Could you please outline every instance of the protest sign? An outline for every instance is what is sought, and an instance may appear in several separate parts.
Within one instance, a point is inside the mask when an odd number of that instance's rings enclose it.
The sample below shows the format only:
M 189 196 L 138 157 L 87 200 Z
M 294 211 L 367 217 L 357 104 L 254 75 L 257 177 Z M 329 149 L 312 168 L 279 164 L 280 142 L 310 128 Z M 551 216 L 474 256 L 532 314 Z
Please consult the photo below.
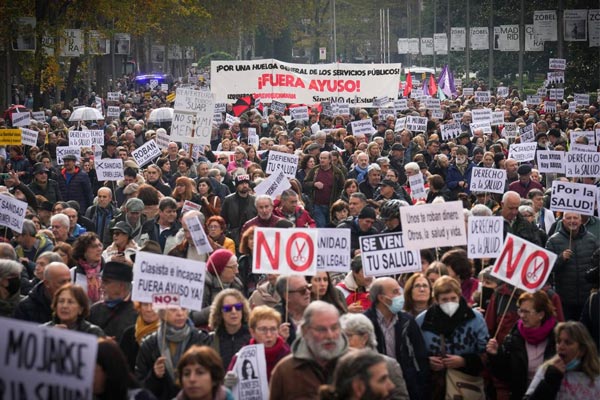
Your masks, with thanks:
M 516 123 L 512 122 L 506 122 L 503 124 L 503 128 L 502 133 L 504 137 L 509 137 L 507 138 L 516 137 L 519 133 L 519 129 Z
M 468 256 L 470 259 L 487 258 L 494 258 L 500 255 L 501 248 L 503 243 L 503 230 L 504 224 L 502 216 L 491 216 L 487 217 L 475 216 L 470 216 L 468 222 Z
M 152 294 L 152 306 L 153 310 L 168 309 L 173 308 L 177 309 L 181 307 L 179 295 L 175 294 L 162 293 L 158 294 Z
M 506 170 L 500 169 L 480 167 L 474 167 L 472 171 L 470 186 L 470 191 L 475 192 L 498 193 L 503 195 L 506 181 Z
M 600 47 L 600 9 L 588 9 L 588 18 L 589 40 L 589 47 Z
M 64 29 L 62 37 L 60 39 L 60 48 L 61 50 L 60 55 L 64 57 L 78 57 L 84 53 L 84 37 L 83 30 L 79 29 Z
M 409 38 L 408 41 L 408 53 L 411 54 L 418 55 L 420 52 L 420 42 L 419 38 Z
M 46 118 L 45 113 L 44 111 L 35 111 L 31 113 L 32 118 L 39 122 L 45 122 Z
M 465 97 L 473 96 L 474 94 L 474 89 L 472 88 L 463 88 L 462 92 Z
M 555 173 L 564 174 L 565 170 L 565 166 L 564 162 L 565 152 L 561 151 L 543 150 L 538 150 L 536 154 L 537 156 L 537 168 L 540 173 Z
M 584 106 L 586 107 L 590 105 L 590 98 L 589 94 L 575 93 L 574 96 L 574 100 L 577 104 L 577 106 Z
M 550 58 L 549 61 L 549 69 L 552 70 L 565 70 L 566 68 L 566 59 L 556 58 Z
M 37 146 L 38 132 L 36 131 L 25 128 L 21 128 L 21 141 L 23 145 L 33 146 Z
M 90 147 L 95 144 L 103 145 L 104 136 L 103 131 L 93 131 L 89 130 L 77 131 L 69 131 L 69 146 L 74 147 Z M 95 134 L 95 132 L 100 132 L 100 139 Z M 100 140 L 102 143 L 98 143 Z
M 534 142 L 535 138 L 534 125 L 530 124 L 520 129 L 520 137 L 521 143 L 525 143 Z
M 294 154 L 290 154 L 282 152 L 274 151 L 269 151 L 268 162 L 265 173 L 269 174 L 273 174 L 277 171 L 281 170 L 287 178 L 291 179 L 295 178 L 299 160 L 298 156 Z
M 277 113 L 281 113 L 281 114 L 285 113 L 286 107 L 287 106 L 283 103 L 273 100 L 270 106 L 270 108 L 273 112 Z
M 386 96 L 379 96 L 374 99 L 373 100 L 372 107 L 375 108 L 380 108 L 388 106 L 391 101 L 390 97 Z
M 22 112 L 18 113 L 16 112 L 11 115 L 12 122 L 12 126 L 15 127 L 22 127 L 29 126 L 31 122 L 30 112 L 28 111 L 26 112 Z
M 493 276 L 515 287 L 523 290 L 532 293 L 543 288 L 548 278 L 556 260 L 557 256 L 553 253 L 508 232 L 500 254 L 497 259 L 491 272 Z
M 492 130 L 491 126 L 489 122 L 471 122 L 469 125 L 470 129 L 472 133 L 479 129 L 482 129 L 483 133 L 486 134 L 491 134 Z
M 413 116 L 411 115 L 406 117 L 406 128 L 411 131 L 414 132 L 426 132 L 427 128 L 427 117 L 423 117 Z
M 57 165 L 63 165 L 63 157 L 66 155 L 74 155 L 76 158 L 78 163 L 81 157 L 79 152 L 81 151 L 79 147 L 65 146 L 57 146 L 56 149 Z
M 264 344 L 255 344 L 247 345 L 241 348 L 236 355 L 236 361 L 233 369 L 239 380 L 232 390 L 233 394 L 233 398 L 241 400 L 267 400 L 269 397 L 269 387 L 267 377 L 267 371 Z
M 23 223 L 28 205 L 28 203 L 6 195 L 0 195 L 0 225 L 19 233 L 22 232 Z
M 155 140 L 160 149 L 164 149 L 168 148 L 168 145 L 170 141 L 170 139 L 169 135 L 161 130 L 162 131 L 157 131 L 156 134 Z
M 434 98 L 426 98 L 425 101 L 425 105 L 427 109 L 432 110 L 440 110 L 441 108 L 440 99 Z
M 491 100 L 491 92 L 489 91 L 476 91 L 474 92 L 475 100 L 476 102 L 486 104 L 490 102 Z M 490 116 L 490 122 L 491 120 L 491 114 Z M 477 110 L 472 110 L 475 111 Z
M 549 90 L 549 98 L 552 100 L 563 100 L 564 98 L 564 88 L 554 88 Z
M 508 158 L 516 159 L 518 162 L 522 162 L 534 160 L 537 146 L 536 141 L 531 143 L 510 144 L 509 149 L 509 154 Z
M 494 27 L 494 49 L 502 51 L 519 51 L 520 33 L 519 25 L 501 25 L 498 27 Z
M 106 116 L 109 117 L 119 117 L 120 115 L 120 107 L 116 106 L 108 106 L 107 108 L 107 112 Z
M 444 111 L 440 109 L 435 109 L 431 110 L 431 117 L 432 119 L 443 120 L 444 118 Z
M 504 123 L 504 112 L 502 111 L 494 111 L 493 113 L 492 111 L 491 125 L 497 126 L 505 124 Z
M 120 92 L 107 92 L 107 100 L 110 101 L 118 102 L 120 99 Z
M 586 137 L 588 144 L 594 145 L 597 144 L 596 138 L 596 134 L 600 131 L 600 129 L 597 129 L 596 132 L 592 131 L 579 131 L 571 130 L 569 133 L 570 140 L 571 142 L 571 146 L 573 146 L 578 138 L 584 136 L 582 137 Z
M 451 51 L 464 51 L 466 44 L 466 31 L 465 27 L 451 27 L 450 46 Z
M 349 229 L 325 228 L 318 228 L 318 235 L 317 270 L 330 272 L 345 273 L 349 271 L 351 260 L 351 238 Z
M 363 135 L 370 135 L 376 132 L 372 124 L 372 120 L 370 118 L 351 122 L 351 126 L 352 132 L 354 136 Z
M 345 103 L 337 102 L 332 102 L 331 105 L 333 114 L 336 115 L 349 115 L 350 111 L 349 104 Z
M 421 38 L 420 43 L 420 53 L 423 55 L 433 55 L 434 51 L 434 41 L 433 37 L 428 37 L 426 38 Z
M 151 303 L 154 294 L 170 294 L 179 296 L 181 308 L 202 311 L 203 292 L 206 272 L 206 263 L 188 259 L 183 263 L 181 258 L 139 251 L 138 250 L 133 268 L 133 274 L 134 278 L 132 292 L 132 301 Z
M 408 38 L 398 38 L 397 45 L 398 50 L 398 54 L 408 54 Z
M 436 54 L 444 55 L 448 54 L 448 39 L 446 33 L 435 33 L 433 38 L 434 40 L 434 50 Z
M 570 113 L 574 113 L 576 112 L 577 104 L 575 101 L 572 101 L 568 103 L 568 112 Z
M 95 160 L 94 164 L 97 175 L 98 181 L 102 182 L 105 181 L 116 181 L 124 179 L 123 159 L 117 158 L 115 159 L 103 159 Z
M 590 152 L 594 153 L 598 150 L 596 145 L 592 144 L 575 143 L 571 143 L 571 145 L 569 149 L 569 152 Z
M 472 50 L 489 50 L 489 31 L 488 27 L 470 27 L 470 42 Z
M 526 101 L 529 106 L 532 106 L 540 104 L 542 100 L 542 96 L 538 95 L 527 95 L 526 100 Z
M 396 232 L 394 233 L 389 233 L 365 236 L 360 237 L 359 241 L 363 266 L 363 271 L 365 276 L 377 276 L 386 275 L 386 276 L 404 273 L 420 271 L 421 267 L 420 251 L 416 250 L 408 250 L 402 232 Z
M 140 147 L 135 150 L 131 153 L 139 167 L 142 167 L 154 159 L 158 157 L 162 154 L 160 149 L 156 143 L 154 139 L 152 139 Z
M 211 61 L 211 89 L 217 97 L 216 101 L 227 101 L 249 93 L 267 103 L 273 100 L 281 100 L 291 103 L 311 104 L 324 101 L 349 103 L 359 107 L 370 107 L 374 98 L 380 96 L 397 97 L 398 83 L 402 65 L 398 63 L 376 64 L 358 64 L 340 63 L 318 64 L 298 64 L 288 63 L 273 59 L 225 61 Z
M 555 180 L 552 183 L 552 192 L 550 202 L 550 210 L 554 211 L 573 212 L 585 215 L 593 215 L 597 192 L 597 187 L 593 185 L 567 182 Z
M 528 52 L 540 51 L 544 51 L 544 41 L 536 38 L 534 31 L 534 24 L 525 24 L 525 51 Z
M 400 215 L 406 247 L 413 250 L 417 250 L 429 248 L 451 246 L 461 246 L 467 244 L 466 232 L 462 202 L 458 201 L 445 202 L 447 203 L 421 205 L 409 207 L 400 207 Z
M 183 204 L 183 206 L 181 210 L 180 215 L 184 215 L 187 211 L 191 211 L 193 210 L 200 211 L 202 207 L 198 204 L 188 200 L 185 200 Z
M 422 100 L 426 97 L 424 94 L 422 89 L 417 87 L 413 87 L 412 91 L 410 93 L 410 98 L 416 99 L 418 100 Z M 413 80 L 413 85 L 416 86 L 419 84 L 414 81 L 416 80 Z
M 394 100 L 394 108 L 398 111 L 402 111 L 408 109 L 408 100 L 406 99 L 396 99 L 398 100 Z
M 452 113 L 452 118 L 455 122 L 460 123 L 464 115 L 464 112 L 458 112 L 456 113 Z
M 285 190 L 289 189 L 291 186 L 288 179 L 285 174 L 282 170 L 279 170 L 270 175 L 256 186 L 254 190 L 255 195 L 259 195 L 264 194 L 268 195 L 274 198 L 279 195 Z
M 225 114 L 225 123 L 227 123 L 230 127 L 235 123 L 239 123 L 240 121 L 240 119 L 230 114 Z
M 533 18 L 533 23 L 534 33 L 537 40 L 546 41 L 557 41 L 557 14 L 556 10 L 544 10 L 540 11 L 534 11 Z
M 460 123 L 456 122 L 451 122 L 453 123 L 449 123 L 440 125 L 442 140 L 446 141 L 452 139 L 453 139 L 459 136 L 461 132 L 461 128 Z
M 509 93 L 509 88 L 505 86 L 498 86 L 496 90 L 497 97 L 501 97 L 504 98 L 508 97 Z
M 556 101 L 552 101 L 548 100 L 544 102 L 544 111 L 547 113 L 555 113 L 556 111 Z
M 307 275 L 312 276 L 316 274 L 317 269 L 317 259 L 316 254 L 318 243 L 318 230 L 312 229 L 288 228 L 265 228 L 257 227 L 254 234 L 253 263 L 253 273 L 263 274 L 302 275 Z
M 566 153 L 565 164 L 565 173 L 567 177 L 600 177 L 600 153 L 582 152 L 573 152 L 571 151 Z
M 2 398 L 13 399 L 94 399 L 93 389 L 98 342 L 96 336 L 68 329 L 61 329 L 13 319 L 0 318 L 0 383 Z
M 547 73 L 547 77 L 548 83 L 552 84 L 565 83 L 565 72 L 563 71 L 556 71 L 554 72 L 549 72 Z
M 187 226 L 191 236 L 194 244 L 199 254 L 209 254 L 213 252 L 213 249 L 210 244 L 207 236 L 204 230 L 203 225 L 198 216 L 184 216 L 184 220 Z
M 300 106 L 302 107 L 297 107 L 289 108 L 289 112 L 292 119 L 293 120 L 305 121 L 309 120 L 309 116 L 308 107 L 304 106 Z
M 571 10 L 563 10 L 564 34 L 564 41 L 587 41 L 587 24 L 588 20 L 587 9 Z
M 378 111 L 378 115 L 379 113 L 380 120 L 384 120 L 389 116 L 391 116 L 395 118 L 396 112 L 395 108 L 391 107 L 393 108 L 380 108 Z
M 415 200 L 423 199 L 427 197 L 427 193 L 424 186 L 424 181 L 423 176 L 420 172 L 418 174 L 408 177 L 408 180 L 411 191 L 411 197 Z

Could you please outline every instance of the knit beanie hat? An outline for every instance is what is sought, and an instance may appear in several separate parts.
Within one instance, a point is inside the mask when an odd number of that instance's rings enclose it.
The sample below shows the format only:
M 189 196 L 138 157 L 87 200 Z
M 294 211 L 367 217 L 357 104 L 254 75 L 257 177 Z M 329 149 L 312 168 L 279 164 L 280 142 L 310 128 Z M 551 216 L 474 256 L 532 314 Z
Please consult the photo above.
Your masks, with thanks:
M 207 271 L 211 272 L 212 274 L 220 276 L 223 271 L 228 263 L 234 255 L 230 250 L 224 249 L 218 249 L 212 253 L 209 257 L 207 261 Z

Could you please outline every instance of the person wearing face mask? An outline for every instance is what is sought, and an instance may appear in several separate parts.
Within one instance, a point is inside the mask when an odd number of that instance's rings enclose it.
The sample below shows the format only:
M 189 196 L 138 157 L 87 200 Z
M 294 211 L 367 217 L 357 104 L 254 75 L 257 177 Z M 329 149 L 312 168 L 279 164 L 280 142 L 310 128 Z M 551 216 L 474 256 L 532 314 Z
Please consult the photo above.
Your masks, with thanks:
M 430 390 L 428 385 L 429 377 L 429 368 L 425 343 L 416 323 L 412 316 L 402 311 L 404 304 L 403 290 L 395 279 L 387 277 L 383 277 L 374 280 L 370 290 L 371 307 L 364 314 L 373 324 L 377 341 L 377 351 L 395 359 L 399 362 L 407 387 L 410 399 L 425 399 L 430 397 Z
M 446 177 L 446 183 L 448 188 L 452 193 L 453 197 L 457 198 L 458 194 L 463 193 L 470 194 L 470 185 L 472 170 L 474 166 L 473 162 L 469 161 L 468 156 L 468 149 L 464 146 L 457 146 L 455 163 L 454 162 L 449 166 Z
M 600 398 L 600 361 L 596 347 L 589 333 L 583 324 L 573 321 L 558 323 L 554 330 L 554 336 L 556 340 L 556 347 L 557 355 L 542 365 L 537 371 L 523 399 L 527 400 L 550 399 L 589 399 Z
M 459 282 L 449 276 L 442 276 L 434 283 L 433 288 L 435 303 L 415 319 L 420 327 L 429 357 L 429 365 L 432 371 L 429 385 L 434 388 L 432 399 L 442 399 L 449 395 L 450 387 L 446 387 L 446 378 L 447 370 L 456 370 L 472 377 L 480 377 L 483 366 L 482 358 L 489 338 L 488 330 L 482 315 L 477 311 L 469 307 L 464 299 Z M 484 381 L 480 378 L 481 390 Z
M 23 265 L 17 261 L 5 259 L 0 259 L 0 317 L 8 317 L 12 316 L 14 310 L 22 299 L 23 297 L 20 293 L 21 281 L 20 277 Z

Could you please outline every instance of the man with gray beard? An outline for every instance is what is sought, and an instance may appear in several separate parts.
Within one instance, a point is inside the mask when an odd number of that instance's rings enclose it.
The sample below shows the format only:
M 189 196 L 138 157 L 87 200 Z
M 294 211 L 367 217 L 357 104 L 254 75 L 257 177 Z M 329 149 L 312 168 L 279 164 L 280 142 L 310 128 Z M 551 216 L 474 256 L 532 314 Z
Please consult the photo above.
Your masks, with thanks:
M 330 382 L 338 359 L 348 351 L 348 340 L 342 333 L 339 318 L 339 312 L 333 305 L 322 301 L 313 301 L 305 310 L 301 327 L 301 337 L 297 338 L 292 346 L 292 353 L 280 361 L 275 368 L 272 375 L 270 385 L 270 400 L 289 398 L 318 398 L 319 389 L 320 385 Z

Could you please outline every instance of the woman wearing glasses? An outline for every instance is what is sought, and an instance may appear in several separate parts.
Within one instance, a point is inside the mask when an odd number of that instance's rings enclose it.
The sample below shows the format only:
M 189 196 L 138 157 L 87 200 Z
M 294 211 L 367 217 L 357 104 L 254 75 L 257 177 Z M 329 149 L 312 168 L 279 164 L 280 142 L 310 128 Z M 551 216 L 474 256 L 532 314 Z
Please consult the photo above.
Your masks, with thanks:
M 405 299 L 403 310 L 416 318 L 421 312 L 429 308 L 433 302 L 431 286 L 431 283 L 423 273 L 414 273 L 406 282 L 404 288 L 404 301 Z
M 223 361 L 223 365 L 228 365 L 235 354 L 245 345 L 249 342 L 251 336 L 247 325 L 250 312 L 248 301 L 238 289 L 224 289 L 215 298 L 210 309 L 209 326 L 212 330 L 210 335 L 211 341 L 211 347 L 220 354 Z
M 540 291 L 533 293 L 523 293 L 517 301 L 519 319 L 500 347 L 496 339 L 490 339 L 486 347 L 493 375 L 506 383 L 510 391 L 510 399 L 521 399 L 539 366 L 556 354 L 554 331 L 557 321 L 554 316 L 554 306 L 545 292 Z

